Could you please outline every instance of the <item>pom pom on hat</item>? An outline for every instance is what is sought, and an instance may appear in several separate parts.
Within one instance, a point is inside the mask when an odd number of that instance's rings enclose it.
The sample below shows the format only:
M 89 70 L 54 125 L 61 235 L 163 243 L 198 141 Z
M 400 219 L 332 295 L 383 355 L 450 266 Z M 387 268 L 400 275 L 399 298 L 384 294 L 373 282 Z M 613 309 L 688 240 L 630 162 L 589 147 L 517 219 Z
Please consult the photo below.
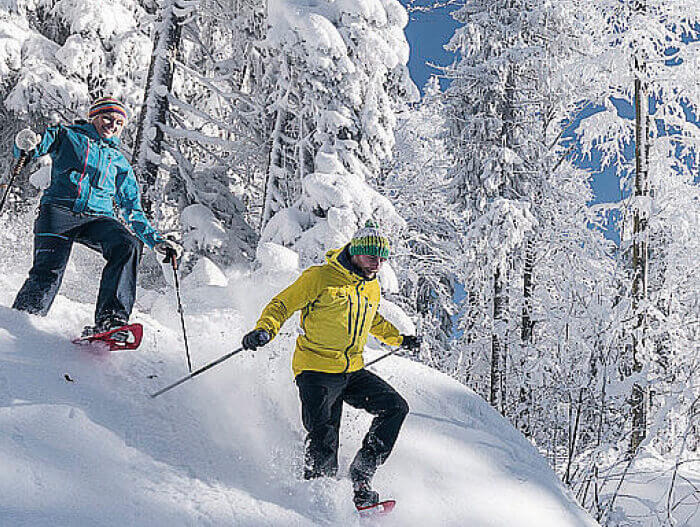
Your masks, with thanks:
M 91 120 L 99 114 L 113 112 L 120 114 L 126 119 L 128 118 L 128 111 L 125 105 L 117 99 L 112 97 L 103 97 L 94 101 L 90 107 L 88 113 L 88 119 Z
M 390 253 L 390 246 L 388 238 L 380 232 L 378 224 L 368 219 L 364 227 L 355 232 L 350 242 L 349 253 L 352 255 L 366 255 L 377 256 L 387 259 Z

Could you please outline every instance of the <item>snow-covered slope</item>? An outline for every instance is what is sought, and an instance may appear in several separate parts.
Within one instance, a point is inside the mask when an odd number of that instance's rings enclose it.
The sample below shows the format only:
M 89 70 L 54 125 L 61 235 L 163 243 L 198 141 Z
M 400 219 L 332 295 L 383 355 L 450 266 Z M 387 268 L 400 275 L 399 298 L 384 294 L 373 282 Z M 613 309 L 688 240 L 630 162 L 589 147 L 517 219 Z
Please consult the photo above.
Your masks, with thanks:
M 294 324 L 288 323 L 280 337 L 262 351 L 243 353 L 154 400 L 147 395 L 188 373 L 173 298 L 140 292 L 139 311 L 132 317 L 146 325 L 146 335 L 139 351 L 105 355 L 72 345 L 70 341 L 90 319 L 97 272 L 88 283 L 80 286 L 74 262 L 64 285 L 68 297 L 61 294 L 48 317 L 39 319 L 8 308 L 25 274 L 20 267 L 0 277 L 0 526 L 245 526 L 360 525 L 351 503 L 351 486 L 344 473 L 369 424 L 369 417 L 348 408 L 344 416 L 340 453 L 341 479 L 307 482 L 299 479 L 304 434 L 300 422 L 298 396 L 289 370 Z M 408 360 L 391 357 L 373 368 L 404 395 L 412 408 L 394 452 L 375 477 L 376 490 L 399 501 L 394 513 L 381 525 L 547 527 L 592 526 L 597 524 L 572 501 L 536 450 L 480 398 L 448 377 Z M 183 281 L 183 296 L 195 369 L 237 347 L 243 332 L 250 328 L 264 303 L 294 276 L 289 268 L 263 269 L 251 274 L 231 273 L 228 286 L 201 286 L 202 279 Z M 78 250 L 78 267 L 100 265 Z M 370 358 L 384 350 L 368 350 Z

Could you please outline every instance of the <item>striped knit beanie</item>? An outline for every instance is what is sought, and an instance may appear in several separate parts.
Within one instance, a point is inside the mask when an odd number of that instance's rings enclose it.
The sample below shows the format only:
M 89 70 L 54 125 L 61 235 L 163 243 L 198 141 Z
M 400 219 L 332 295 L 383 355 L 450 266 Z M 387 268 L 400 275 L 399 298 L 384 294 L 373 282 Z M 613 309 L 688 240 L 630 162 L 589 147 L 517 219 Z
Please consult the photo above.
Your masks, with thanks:
M 94 101 L 90 107 L 88 113 L 88 119 L 91 120 L 101 113 L 115 112 L 121 114 L 126 120 L 128 117 L 128 111 L 125 105 L 117 99 L 112 97 L 103 97 Z
M 390 253 L 390 246 L 389 241 L 386 237 L 382 235 L 377 224 L 371 220 L 368 220 L 363 228 L 359 229 L 353 236 L 350 243 L 349 251 L 351 255 L 367 255 L 378 256 L 387 259 Z

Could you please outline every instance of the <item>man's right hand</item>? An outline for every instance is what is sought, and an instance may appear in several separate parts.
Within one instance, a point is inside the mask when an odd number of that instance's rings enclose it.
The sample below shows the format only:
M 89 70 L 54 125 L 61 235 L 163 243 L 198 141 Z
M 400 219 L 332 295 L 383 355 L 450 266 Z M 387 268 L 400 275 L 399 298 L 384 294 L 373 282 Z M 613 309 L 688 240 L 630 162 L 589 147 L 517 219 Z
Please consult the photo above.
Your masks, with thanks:
M 400 347 L 413 351 L 420 349 L 422 342 L 422 337 L 418 336 L 406 335 L 402 335 L 403 338 Z
M 41 140 L 41 136 L 37 135 L 31 128 L 25 128 L 17 133 L 15 137 L 15 144 L 19 150 L 25 152 L 29 152 L 37 146 Z
M 257 329 L 250 332 L 244 336 L 242 340 L 242 344 L 243 348 L 247 350 L 251 350 L 255 351 L 259 347 L 266 345 L 270 340 L 270 336 L 267 331 L 261 329 Z

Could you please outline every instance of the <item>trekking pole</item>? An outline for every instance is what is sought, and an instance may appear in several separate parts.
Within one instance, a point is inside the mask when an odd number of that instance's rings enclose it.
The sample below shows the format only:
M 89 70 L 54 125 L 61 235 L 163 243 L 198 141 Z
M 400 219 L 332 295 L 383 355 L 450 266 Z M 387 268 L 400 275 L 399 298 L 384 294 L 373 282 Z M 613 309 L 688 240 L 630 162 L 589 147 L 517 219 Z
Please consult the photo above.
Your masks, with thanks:
M 3 195 L 0 201 L 0 213 L 4 207 L 5 203 L 10 191 L 12 185 L 15 179 L 19 174 L 26 164 L 29 158 L 29 156 L 26 152 L 22 151 L 20 157 L 14 166 L 11 171 L 10 178 L 3 193 Z
M 365 368 L 377 363 L 378 362 L 398 352 L 398 351 L 402 348 L 398 347 L 396 349 L 392 350 L 385 354 L 365 364 Z
M 368 367 L 390 356 L 395 354 L 399 351 L 401 350 L 401 346 L 400 346 L 395 349 L 391 350 L 385 354 L 373 360 L 368 363 L 366 363 L 364 367 Z M 387 350 L 387 346 L 383 344 L 380 345 Z
M 187 360 L 188 370 L 191 374 L 192 372 L 191 361 L 190 356 L 187 336 L 184 317 L 184 314 L 181 301 L 179 280 L 177 271 L 178 267 L 176 253 L 174 250 L 171 249 L 166 252 L 166 256 L 163 263 L 170 261 L 173 271 L 176 294 L 177 304 L 181 322 L 183 337 Z
M 245 348 L 241 347 L 227 354 L 207 365 L 184 377 L 180 379 L 174 383 L 158 391 L 150 396 L 152 399 L 187 381 L 191 379 L 218 364 L 228 359 L 243 350 Z

